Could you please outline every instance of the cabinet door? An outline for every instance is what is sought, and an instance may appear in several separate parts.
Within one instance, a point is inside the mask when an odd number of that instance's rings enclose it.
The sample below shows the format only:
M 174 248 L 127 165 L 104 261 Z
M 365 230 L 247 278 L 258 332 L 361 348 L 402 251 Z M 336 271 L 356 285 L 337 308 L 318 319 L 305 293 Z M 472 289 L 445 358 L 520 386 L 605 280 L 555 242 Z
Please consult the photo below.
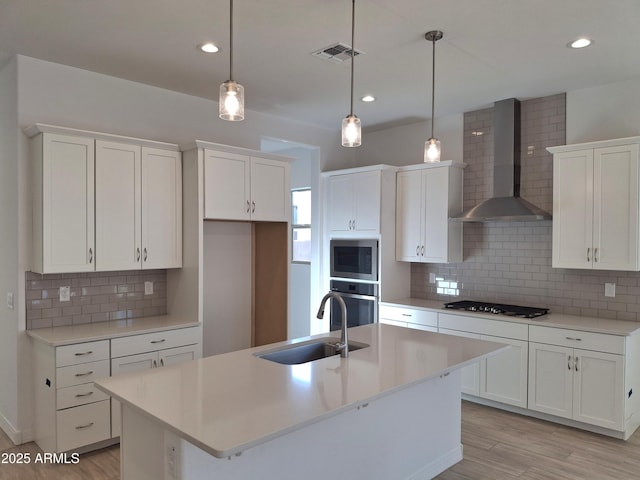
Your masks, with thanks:
M 124 270 L 141 268 L 141 225 L 140 221 L 141 209 L 141 150 L 140 146 L 101 141 L 96 140 L 95 177 L 96 251 L 95 261 L 97 271 Z
M 594 154 L 594 184 L 593 188 L 594 202 L 593 245 L 593 269 L 638 271 L 638 207 L 639 203 L 638 186 L 638 144 L 623 146 L 595 149 Z
M 461 368 L 461 391 L 466 394 L 475 396 L 479 396 L 480 392 L 480 362 Z M 480 335 L 474 333 L 438 328 L 438 332 L 440 333 L 457 336 L 479 339 Z
M 34 235 L 37 239 L 35 267 L 38 269 L 41 257 L 42 273 L 56 273 L 93 271 L 95 250 L 94 239 L 94 140 L 88 138 L 50 134 L 43 134 L 42 157 L 42 205 L 35 207 L 42 212 L 41 225 L 34 226 Z M 41 247 L 38 233 L 41 229 Z
M 200 349 L 199 345 L 191 345 L 189 346 L 180 347 L 164 350 L 158 352 L 159 366 L 170 366 L 200 358 L 200 354 L 199 353 Z
M 124 357 L 115 358 L 111 360 L 111 375 L 113 376 L 121 374 L 147 370 L 158 366 L 158 352 L 150 352 L 141 354 Z M 121 430 L 121 407 L 120 402 L 112 398 L 111 401 L 111 437 L 114 438 L 120 436 Z
M 624 371 L 623 356 L 619 355 L 575 349 L 573 393 L 573 418 L 578 421 L 619 431 L 624 431 L 623 409 L 624 405 Z
M 182 266 L 182 166 L 180 153 L 171 151 L 142 147 L 142 212 L 141 216 L 142 224 L 142 269 L 170 268 L 178 268 Z
M 327 219 L 330 232 L 350 232 L 352 229 L 352 225 L 354 218 L 352 202 L 353 193 L 352 188 L 352 177 L 349 175 L 338 175 L 329 177 L 328 182 L 328 192 L 327 190 L 328 206 Z
M 354 216 L 352 225 L 352 229 L 359 232 L 378 233 L 380 229 L 381 186 L 381 171 L 373 171 L 353 174 L 353 206 Z
M 446 168 L 431 168 L 423 171 L 424 207 L 423 226 L 424 238 L 423 243 L 424 247 L 423 262 L 434 263 L 448 263 L 448 241 L 449 223 L 448 219 L 449 185 L 448 176 L 450 171 Z
M 250 201 L 250 157 L 241 155 L 204 150 L 204 215 L 206 219 L 250 220 L 250 212 L 251 208 Z
M 511 348 L 504 352 L 483 360 L 480 365 L 480 396 L 491 400 L 524 408 L 527 407 L 528 347 L 528 341 L 481 335 L 479 339 L 509 344 Z
M 285 222 L 289 221 L 291 213 L 290 200 L 290 167 L 287 162 L 251 157 L 251 219 L 257 221 L 274 221 Z
M 529 409 L 567 418 L 572 418 L 573 367 L 574 361 L 572 348 L 563 347 L 529 342 L 529 373 L 528 404 Z
M 424 203 L 422 197 L 422 171 L 407 171 L 397 173 L 396 181 L 396 260 L 400 261 L 417 262 L 421 261 L 421 252 L 423 233 L 422 211 Z
M 583 151 L 567 152 L 554 155 L 553 192 L 553 219 L 552 268 L 577 268 L 588 269 L 592 268 L 593 250 L 592 234 L 593 228 L 593 149 Z

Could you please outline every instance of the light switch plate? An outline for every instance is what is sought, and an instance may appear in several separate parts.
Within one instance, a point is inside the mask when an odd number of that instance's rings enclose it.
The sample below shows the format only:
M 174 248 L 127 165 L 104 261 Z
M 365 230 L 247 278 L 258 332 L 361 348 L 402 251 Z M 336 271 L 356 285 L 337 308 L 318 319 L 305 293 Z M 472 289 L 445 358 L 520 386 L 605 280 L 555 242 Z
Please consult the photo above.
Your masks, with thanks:
M 59 301 L 62 302 L 66 302 L 70 301 L 70 286 L 62 286 L 60 287 L 59 288 Z
M 615 297 L 615 290 L 616 284 L 614 283 L 605 283 L 605 297 Z
M 13 292 L 7 292 L 6 299 L 7 308 L 11 310 L 15 309 L 14 308 L 14 296 Z
M 144 286 L 145 284 L 145 295 L 152 295 L 154 291 L 153 286 L 153 282 L 151 281 L 145 281 Z

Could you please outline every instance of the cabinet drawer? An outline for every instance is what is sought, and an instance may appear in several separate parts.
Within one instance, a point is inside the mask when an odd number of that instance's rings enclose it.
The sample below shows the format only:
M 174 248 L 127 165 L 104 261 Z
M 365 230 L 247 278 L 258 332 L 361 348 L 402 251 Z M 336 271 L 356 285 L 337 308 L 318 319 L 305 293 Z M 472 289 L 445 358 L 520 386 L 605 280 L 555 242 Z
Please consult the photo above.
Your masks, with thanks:
M 621 354 L 625 354 L 625 337 L 616 335 L 588 332 L 566 329 L 531 325 L 529 328 L 529 334 L 531 342 L 564 346 L 608 353 Z
M 105 400 L 99 402 L 67 409 L 56 412 L 57 430 L 57 450 L 61 452 L 98 442 L 110 438 L 110 404 L 109 400 Z
M 109 399 L 109 396 L 95 387 L 93 383 L 84 384 L 61 388 L 56 391 L 57 402 L 56 405 L 57 410 L 59 410 Z
M 438 326 L 441 328 L 469 332 L 486 335 L 522 340 L 528 340 L 528 325 L 524 323 L 520 323 L 488 319 L 480 317 L 438 313 Z
M 82 343 L 57 347 L 55 352 L 56 356 L 56 367 L 60 367 L 101 360 L 109 359 L 109 340 Z
M 56 387 L 60 388 L 92 382 L 99 378 L 109 377 L 110 368 L 109 367 L 109 360 L 103 360 L 95 362 L 91 362 L 78 365 L 74 365 L 58 368 L 56 370 Z
M 114 358 L 148 352 L 162 350 L 175 347 L 187 345 L 196 344 L 200 342 L 200 326 L 180 329 L 163 331 L 159 332 L 111 339 L 111 357 Z
M 437 312 L 403 307 L 399 307 L 384 305 L 380 305 L 379 310 L 379 318 L 429 326 L 433 327 L 437 327 Z

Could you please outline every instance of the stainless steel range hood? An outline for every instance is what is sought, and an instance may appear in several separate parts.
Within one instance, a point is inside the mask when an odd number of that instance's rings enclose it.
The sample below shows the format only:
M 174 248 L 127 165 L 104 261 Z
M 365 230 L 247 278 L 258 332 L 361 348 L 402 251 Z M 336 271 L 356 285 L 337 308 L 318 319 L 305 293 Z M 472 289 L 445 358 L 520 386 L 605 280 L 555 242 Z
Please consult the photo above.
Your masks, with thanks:
M 551 219 L 551 215 L 520 197 L 520 102 L 516 99 L 513 98 L 495 102 L 493 127 L 494 133 L 493 193 L 493 197 L 468 210 L 463 211 L 460 215 L 451 218 L 452 221 L 471 222 L 504 221 L 535 221 Z

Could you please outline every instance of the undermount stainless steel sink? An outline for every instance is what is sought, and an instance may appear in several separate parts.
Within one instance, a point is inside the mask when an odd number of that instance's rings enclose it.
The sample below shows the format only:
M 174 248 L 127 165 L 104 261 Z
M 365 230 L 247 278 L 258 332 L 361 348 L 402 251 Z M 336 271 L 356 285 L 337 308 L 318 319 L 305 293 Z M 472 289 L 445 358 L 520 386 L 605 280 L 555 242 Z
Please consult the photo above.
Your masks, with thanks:
M 337 346 L 338 340 L 334 337 L 325 337 L 291 345 L 287 345 L 273 350 L 253 353 L 256 357 L 282 364 L 289 365 L 301 364 L 328 357 L 338 355 L 340 351 Z M 348 347 L 351 352 L 370 346 L 359 342 L 349 342 Z

